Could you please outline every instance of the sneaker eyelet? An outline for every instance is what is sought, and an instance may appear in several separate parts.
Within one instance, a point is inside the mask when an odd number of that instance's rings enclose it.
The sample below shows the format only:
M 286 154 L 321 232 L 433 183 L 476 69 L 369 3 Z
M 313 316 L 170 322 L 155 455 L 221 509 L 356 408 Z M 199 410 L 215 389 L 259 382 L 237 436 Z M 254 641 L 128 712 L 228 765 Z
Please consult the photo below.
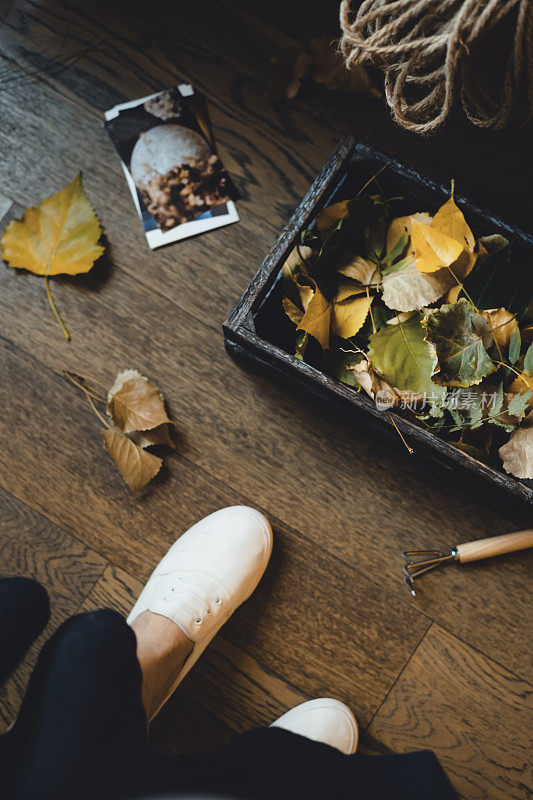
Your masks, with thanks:
M 220 605 L 222 601 L 221 600 L 220 598 L 219 598 L 215 600 L 215 603 L 218 605 Z
M 196 624 L 201 624 L 202 622 L 202 620 L 201 619 L 197 619 L 195 620 Z

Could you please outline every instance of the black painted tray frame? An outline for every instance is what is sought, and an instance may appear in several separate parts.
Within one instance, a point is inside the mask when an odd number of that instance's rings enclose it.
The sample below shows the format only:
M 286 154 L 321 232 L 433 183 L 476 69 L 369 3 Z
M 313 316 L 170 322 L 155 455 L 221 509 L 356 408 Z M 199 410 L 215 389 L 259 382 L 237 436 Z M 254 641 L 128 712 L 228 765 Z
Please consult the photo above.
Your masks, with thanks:
M 298 238 L 301 230 L 309 226 L 321 208 L 326 206 L 340 184 L 351 161 L 370 159 L 388 163 L 388 169 L 424 185 L 441 198 L 448 197 L 449 190 L 420 175 L 414 170 L 348 135 L 341 142 L 319 174 L 258 270 L 252 281 L 229 314 L 223 324 L 226 349 L 240 364 L 257 367 L 304 396 L 315 398 L 370 432 L 386 436 L 396 446 L 400 445 L 407 454 L 388 414 L 377 409 L 373 401 L 364 393 L 355 391 L 258 336 L 253 317 L 278 279 L 281 267 Z M 413 457 L 435 460 L 464 485 L 494 500 L 517 500 L 533 505 L 533 488 L 469 456 L 393 411 L 394 422 L 414 450 Z M 465 200 L 465 205 L 495 225 L 493 229 L 520 236 L 533 246 L 533 239 Z

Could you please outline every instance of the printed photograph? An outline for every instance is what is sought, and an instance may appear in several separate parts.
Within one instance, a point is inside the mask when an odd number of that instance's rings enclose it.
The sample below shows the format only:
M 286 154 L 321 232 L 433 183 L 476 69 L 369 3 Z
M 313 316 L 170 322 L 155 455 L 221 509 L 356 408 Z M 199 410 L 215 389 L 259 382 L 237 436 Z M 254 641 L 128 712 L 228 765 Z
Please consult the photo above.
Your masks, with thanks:
M 104 124 L 122 160 L 128 169 L 137 190 L 144 221 L 146 211 L 161 231 L 166 232 L 180 225 L 201 218 L 227 213 L 227 204 L 238 198 L 238 194 L 216 152 L 209 122 L 206 104 L 203 96 L 195 93 L 184 97 L 177 86 L 132 107 L 120 110 L 117 116 Z

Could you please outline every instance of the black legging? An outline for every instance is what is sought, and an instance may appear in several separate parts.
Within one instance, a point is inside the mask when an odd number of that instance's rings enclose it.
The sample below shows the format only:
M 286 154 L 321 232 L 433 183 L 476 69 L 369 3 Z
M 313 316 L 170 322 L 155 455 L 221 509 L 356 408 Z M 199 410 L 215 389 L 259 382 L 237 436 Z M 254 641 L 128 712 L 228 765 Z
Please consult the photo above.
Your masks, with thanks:
M 349 800 L 455 800 L 455 795 L 435 756 L 428 751 L 406 755 L 377 756 L 344 756 L 335 749 L 277 728 L 258 729 L 237 738 L 235 742 L 213 755 L 191 756 L 156 756 L 148 748 L 146 719 L 141 700 L 141 671 L 136 656 L 136 636 L 120 614 L 108 609 L 73 617 L 63 624 L 43 648 L 32 677 L 15 727 L 0 740 L 0 797 L 11 800 L 105 800 L 113 798 L 206 796 L 258 800 Z M 3 681 L 47 622 L 49 611 L 47 593 L 34 581 L 17 578 L 0 580 L 0 677 Z

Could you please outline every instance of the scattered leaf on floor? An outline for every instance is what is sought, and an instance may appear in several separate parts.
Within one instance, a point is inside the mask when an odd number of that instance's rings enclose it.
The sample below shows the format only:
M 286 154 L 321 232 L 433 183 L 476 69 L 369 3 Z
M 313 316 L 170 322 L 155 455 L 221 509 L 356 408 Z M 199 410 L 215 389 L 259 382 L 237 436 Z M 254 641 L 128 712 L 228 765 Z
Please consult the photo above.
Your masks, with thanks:
M 164 401 L 157 387 L 150 381 L 136 370 L 124 370 L 118 374 L 108 394 L 107 403 L 107 410 L 117 428 L 126 433 L 153 429 L 170 422 L 164 406 Z
M 1 256 L 10 267 L 24 269 L 45 277 L 48 295 L 53 311 L 67 338 L 70 337 L 59 316 L 49 292 L 48 277 L 60 274 L 74 275 L 88 272 L 105 250 L 98 242 L 102 232 L 99 221 L 83 191 L 81 172 L 75 179 L 59 192 L 43 200 L 40 205 L 28 208 L 21 218 L 10 223 L 0 240 Z
M 363 92 L 375 97 L 380 97 L 380 93 L 373 84 L 365 68 L 359 65 L 348 69 L 342 56 L 338 51 L 335 41 L 330 37 L 325 36 L 320 38 L 312 38 L 306 50 L 302 49 L 285 55 L 274 56 L 270 59 L 278 69 L 270 84 L 269 95 L 276 98 L 283 97 L 290 99 L 298 94 L 303 80 L 308 77 L 330 90 L 342 92 Z
M 161 458 L 155 456 L 136 444 L 123 433 L 115 428 L 101 430 L 106 448 L 117 465 L 123 478 L 133 493 L 137 492 L 153 479 L 160 469 L 163 462 Z

